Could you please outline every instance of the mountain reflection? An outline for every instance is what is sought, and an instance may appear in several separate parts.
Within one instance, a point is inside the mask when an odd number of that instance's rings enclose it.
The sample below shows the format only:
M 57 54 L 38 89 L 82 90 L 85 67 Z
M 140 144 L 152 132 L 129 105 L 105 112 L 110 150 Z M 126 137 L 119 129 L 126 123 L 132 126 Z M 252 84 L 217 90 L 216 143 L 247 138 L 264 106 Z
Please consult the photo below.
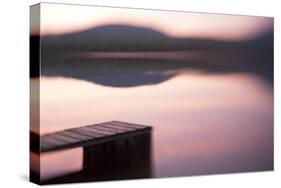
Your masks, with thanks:
M 85 80 L 105 86 L 118 87 L 130 87 L 157 84 L 168 80 L 173 77 L 191 70 L 195 70 L 207 74 L 242 73 L 252 73 L 260 76 L 271 83 L 273 80 L 273 31 L 271 30 L 255 38 L 243 41 L 226 42 L 209 39 L 185 38 L 172 38 L 151 29 L 112 25 L 95 28 L 80 32 L 62 35 L 41 36 L 41 75 L 46 76 L 59 76 Z M 40 37 L 31 36 L 31 43 L 38 41 Z M 39 76 L 31 69 L 31 77 Z M 38 62 L 32 62 L 35 68 Z M 98 55 L 102 52 L 103 55 Z

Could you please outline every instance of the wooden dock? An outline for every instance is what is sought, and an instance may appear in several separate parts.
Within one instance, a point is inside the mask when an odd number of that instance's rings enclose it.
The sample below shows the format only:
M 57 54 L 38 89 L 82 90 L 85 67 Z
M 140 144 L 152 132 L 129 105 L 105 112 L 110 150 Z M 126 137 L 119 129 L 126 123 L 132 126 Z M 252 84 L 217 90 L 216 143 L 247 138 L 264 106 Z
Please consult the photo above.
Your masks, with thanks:
M 118 121 L 111 121 L 97 124 L 89 125 L 77 128 L 69 129 L 58 132 L 47 134 L 40 137 L 40 152 L 54 151 L 64 149 L 79 147 L 87 148 L 87 146 L 91 146 L 99 144 L 108 143 L 114 141 L 122 140 L 137 136 L 147 132 L 151 132 L 151 127 L 149 126 L 137 124 Z
M 128 123 L 119 121 L 112 121 L 108 122 L 84 126 L 47 134 L 40 136 L 36 134 L 30 134 L 30 144 L 32 152 L 45 153 L 62 150 L 70 148 L 81 147 L 83 152 L 82 165 L 82 169 L 79 171 L 45 180 L 41 180 L 37 171 L 31 171 L 31 181 L 41 184 L 66 183 L 74 182 L 99 181 L 129 179 L 148 178 L 152 176 L 151 146 L 152 128 L 149 126 L 132 123 Z

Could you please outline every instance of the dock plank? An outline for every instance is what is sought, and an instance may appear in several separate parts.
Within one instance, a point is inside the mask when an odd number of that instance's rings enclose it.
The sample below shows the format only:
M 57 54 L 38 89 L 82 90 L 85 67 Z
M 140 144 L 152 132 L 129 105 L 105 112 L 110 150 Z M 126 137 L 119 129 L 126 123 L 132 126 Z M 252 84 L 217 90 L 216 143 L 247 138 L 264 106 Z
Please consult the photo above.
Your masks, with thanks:
M 117 124 L 114 124 L 110 122 L 106 123 L 101 124 L 101 126 L 105 127 L 109 127 L 116 130 L 121 131 L 133 131 L 137 129 L 133 127 L 127 127 L 121 126 Z
M 105 122 L 98 124 L 89 125 L 77 128 L 73 128 L 57 132 L 44 135 L 40 137 L 40 152 L 52 151 L 77 147 L 83 147 L 96 144 L 104 143 L 124 138 L 128 138 L 135 135 L 141 134 L 146 131 L 150 131 L 152 127 L 143 125 L 135 124 L 131 124 L 126 122 L 116 121 L 112 121 L 108 122 Z
M 133 127 L 137 129 L 141 129 L 147 127 L 147 126 L 136 124 L 132 124 L 124 122 L 117 121 L 113 121 L 110 123 L 125 127 Z
M 79 128 L 79 130 L 84 130 L 90 132 L 94 135 L 96 135 L 93 137 L 103 137 L 107 135 L 100 133 L 96 133 L 95 130 L 94 130 L 90 128 L 87 127 L 89 126 L 87 126 Z
M 61 133 L 57 133 L 50 135 L 50 137 L 54 137 L 53 138 L 65 143 L 74 143 L 80 141 L 77 139 L 75 139 L 71 137 L 68 137 L 64 135 Z
M 97 130 L 105 131 L 109 134 L 115 134 L 117 131 L 114 129 L 108 127 L 104 127 L 99 124 L 97 125 L 89 126 L 90 128 L 99 129 Z
M 97 127 L 97 125 L 90 125 L 92 126 L 88 126 L 87 128 L 92 129 L 94 132 L 102 134 L 108 136 L 116 134 L 116 132 L 111 131 L 102 129 Z
M 41 138 L 40 145 L 40 149 L 44 151 L 44 150 L 48 150 L 48 148 L 55 148 L 59 145 L 63 145 L 66 143 L 61 141 L 60 141 L 54 138 L 50 135 L 46 136 L 44 136 Z
M 47 145 L 59 145 L 65 143 L 55 138 L 51 135 L 49 135 L 41 138 L 41 142 Z
M 59 134 L 62 134 L 66 136 L 71 137 L 78 140 L 82 141 L 86 141 L 90 139 L 92 139 L 92 137 L 88 136 L 80 135 L 72 132 L 68 130 L 64 130 L 66 131 L 63 131 Z
M 88 136 L 94 138 L 98 138 L 103 136 L 99 134 L 97 134 L 95 133 L 81 128 L 79 129 L 73 129 L 68 131 L 71 132 L 84 136 Z

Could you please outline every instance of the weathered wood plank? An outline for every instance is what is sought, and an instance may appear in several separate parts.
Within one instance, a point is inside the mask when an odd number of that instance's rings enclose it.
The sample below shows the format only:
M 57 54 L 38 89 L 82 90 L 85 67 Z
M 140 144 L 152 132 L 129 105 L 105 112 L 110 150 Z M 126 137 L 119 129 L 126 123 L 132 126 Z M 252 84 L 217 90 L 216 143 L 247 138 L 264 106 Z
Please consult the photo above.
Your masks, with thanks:
M 40 149 L 43 150 L 48 150 L 50 148 L 55 148 L 59 145 L 63 145 L 66 143 L 64 142 L 63 142 L 52 137 L 53 136 L 47 135 L 49 136 L 44 136 L 41 138 L 40 145 Z
M 81 141 L 86 141 L 90 139 L 91 139 L 93 138 L 89 136 L 85 136 L 74 133 L 68 130 L 66 130 L 59 133 L 73 138 L 77 139 Z
M 55 145 L 53 146 L 58 145 L 64 144 L 64 142 L 59 140 L 55 138 L 51 135 L 49 135 L 41 138 L 41 142 L 45 143 L 47 145 Z
M 106 143 L 112 141 L 119 140 L 123 138 L 128 138 L 137 135 L 141 134 L 146 131 L 150 131 L 152 127 L 136 124 L 131 124 L 126 122 L 114 121 L 106 122 L 98 124 L 84 126 L 82 127 L 69 129 L 54 133 L 52 133 L 41 136 L 40 141 L 40 150 L 41 152 L 78 147 L 84 147 L 97 144 Z
M 121 131 L 132 131 L 137 129 L 133 127 L 127 127 L 121 126 L 117 124 L 114 124 L 110 122 L 106 122 L 108 123 L 104 123 L 99 126 L 109 127 L 116 130 Z
M 148 127 L 146 126 L 137 124 L 133 124 L 132 122 L 132 124 L 130 123 L 118 121 L 112 121 L 111 123 L 126 127 L 133 127 L 137 129 L 140 129 Z
M 90 132 L 95 136 L 93 137 L 98 137 L 96 138 L 107 136 L 105 134 L 97 133 L 92 129 L 91 129 L 86 126 L 84 127 L 79 128 L 79 130 L 84 130 Z
M 117 131 L 111 128 L 101 126 L 100 124 L 96 125 L 92 125 L 88 127 L 92 128 L 97 129 L 99 130 L 108 132 L 110 134 L 115 134 Z
M 85 130 L 81 128 L 79 129 L 72 129 L 68 131 L 71 132 L 84 136 L 88 136 L 94 138 L 98 138 L 103 136 L 99 134 L 96 134 L 96 133 L 86 130 Z
M 78 139 L 72 138 L 74 137 L 69 137 L 64 135 L 62 131 L 61 133 L 55 133 L 49 136 L 52 137 L 53 137 L 53 138 L 66 143 L 73 143 L 81 141 Z
M 117 133 L 116 132 L 105 130 L 97 127 L 97 125 L 90 125 L 92 126 L 87 126 L 88 128 L 93 130 L 94 132 L 106 135 L 107 136 L 113 135 Z
M 141 128 L 145 128 L 149 126 L 148 125 L 144 125 L 133 123 L 124 122 L 118 121 L 111 121 L 113 122 L 123 124 L 125 124 L 131 127 Z

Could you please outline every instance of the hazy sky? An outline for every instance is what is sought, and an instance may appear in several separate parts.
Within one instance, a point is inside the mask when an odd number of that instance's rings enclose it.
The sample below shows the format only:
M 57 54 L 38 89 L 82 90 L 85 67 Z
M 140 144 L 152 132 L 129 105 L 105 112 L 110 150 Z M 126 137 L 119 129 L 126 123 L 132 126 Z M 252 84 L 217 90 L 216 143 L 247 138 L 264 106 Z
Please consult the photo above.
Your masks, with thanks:
M 137 26 L 143 26 L 153 28 L 159 30 L 168 35 L 176 37 L 190 36 L 193 37 L 202 37 L 229 40 L 239 40 L 254 36 L 267 30 L 268 29 L 273 27 L 273 18 L 266 17 L 244 16 L 223 15 L 215 14 L 208 14 L 185 12 L 159 11 L 136 9 L 127 9 L 103 7 L 87 6 L 52 4 L 43 3 L 41 6 L 41 34 L 59 34 L 76 31 L 101 25 L 112 24 L 125 24 Z

